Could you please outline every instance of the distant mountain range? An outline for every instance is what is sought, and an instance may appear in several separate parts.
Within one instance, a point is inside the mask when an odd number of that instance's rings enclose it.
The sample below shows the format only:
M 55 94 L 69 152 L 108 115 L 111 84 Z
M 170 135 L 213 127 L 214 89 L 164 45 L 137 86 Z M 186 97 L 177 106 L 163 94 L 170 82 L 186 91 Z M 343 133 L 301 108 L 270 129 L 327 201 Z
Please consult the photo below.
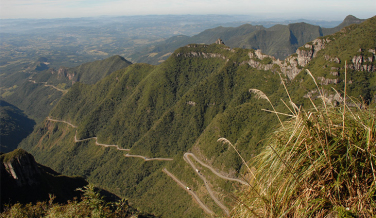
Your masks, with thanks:
M 278 24 L 268 28 L 258 25 L 245 24 L 238 27 L 219 27 L 206 30 L 192 37 L 182 35 L 169 38 L 164 41 L 139 52 L 137 52 L 130 57 L 133 62 L 143 63 L 158 64 L 167 59 L 172 52 L 178 48 L 188 44 L 197 43 L 209 44 L 220 38 L 224 41 L 226 45 L 232 48 L 261 49 L 266 54 L 273 56 L 282 60 L 288 56 L 296 52 L 297 48 L 319 37 L 335 33 L 344 27 L 353 24 L 358 24 L 364 21 L 349 14 L 340 25 L 332 28 L 324 28 L 303 22 L 284 25 Z
M 258 50 L 243 48 L 232 48 L 222 44 L 188 44 L 173 51 L 166 60 L 157 65 L 137 63 L 116 71 L 90 85 L 77 82 L 63 95 L 50 112 L 48 117 L 35 127 L 33 133 L 19 145 L 34 155 L 39 162 L 67 175 L 80 175 L 120 196 L 128 198 L 144 211 L 165 217 L 202 217 L 205 213 L 191 196 L 194 191 L 217 216 L 226 216 L 226 209 L 218 201 L 228 207 L 232 206 L 231 198 L 225 196 L 240 186 L 239 182 L 224 180 L 203 165 L 194 170 L 186 161 L 185 153 L 192 153 L 221 174 L 235 178 L 243 175 L 244 167 L 237 153 L 229 146 L 217 142 L 217 138 L 224 137 L 230 140 L 245 159 L 249 160 L 265 146 L 265 137 L 279 124 L 275 114 L 266 112 L 261 109 L 272 110 L 269 102 L 248 91 L 252 88 L 262 90 L 277 110 L 289 113 L 283 104 L 290 101 L 280 80 L 283 80 L 293 99 L 299 106 L 321 101 L 315 83 L 305 70 L 311 71 L 328 103 L 337 104 L 344 102 L 339 93 L 343 90 L 346 75 L 347 94 L 356 98 L 361 98 L 373 108 L 376 104 L 376 37 L 376 17 L 361 21 L 349 16 L 344 22 L 362 22 L 357 24 L 344 27 L 338 32 L 326 36 L 335 29 L 326 29 L 302 23 L 285 26 L 279 25 L 266 29 L 262 27 L 246 25 L 229 30 L 221 27 L 203 32 L 195 38 L 202 40 L 212 36 L 215 42 L 219 35 L 225 41 L 250 46 L 250 42 L 262 42 L 267 37 L 274 40 L 263 43 L 266 49 L 274 42 L 287 47 L 275 47 L 274 53 L 287 54 L 293 46 L 297 51 L 281 61 Z M 171 174 L 182 181 L 182 185 L 171 178 Z M 200 179 L 204 175 L 208 180 Z M 185 38 L 187 43 L 192 38 Z M 176 46 L 180 41 L 176 38 Z M 283 121 L 289 118 L 281 117 Z

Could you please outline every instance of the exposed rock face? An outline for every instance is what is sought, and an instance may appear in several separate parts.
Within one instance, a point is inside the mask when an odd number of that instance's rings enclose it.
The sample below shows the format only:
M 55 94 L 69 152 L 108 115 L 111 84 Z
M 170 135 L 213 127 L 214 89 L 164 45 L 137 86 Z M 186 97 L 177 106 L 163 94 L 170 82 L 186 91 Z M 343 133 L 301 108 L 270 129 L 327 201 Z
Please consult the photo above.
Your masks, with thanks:
M 58 71 L 57 70 L 58 79 L 67 78 L 70 80 L 73 80 L 74 76 L 75 78 L 75 73 L 68 73 L 68 69 L 63 67 L 60 67 Z
M 292 55 L 286 58 L 284 62 L 271 56 L 265 55 L 261 53 L 261 50 L 257 50 L 248 54 L 251 59 L 247 63 L 251 66 L 260 70 L 269 70 L 273 69 L 274 64 L 278 65 L 283 73 L 290 79 L 294 79 L 296 75 L 298 75 L 302 68 L 308 64 L 312 59 L 316 57 L 318 52 L 323 49 L 332 40 L 326 39 L 317 39 L 307 44 L 303 47 L 296 50 L 296 55 Z M 347 68 L 359 71 L 375 72 L 376 68 L 373 63 L 376 59 L 376 49 L 369 49 L 366 55 L 360 54 L 352 58 L 352 63 L 348 63 Z M 320 78 L 321 82 L 325 85 L 330 84 L 336 84 L 340 81 L 337 79 L 330 79 Z M 331 57 L 327 55 L 324 58 L 328 61 L 337 63 L 338 65 L 342 61 L 337 57 Z M 330 74 L 334 76 L 339 76 L 339 68 L 332 68 Z M 268 64 L 263 64 L 258 60 L 262 60 L 269 57 L 272 63 Z M 361 48 L 358 53 L 362 53 L 364 52 Z
M 309 43 L 305 44 L 303 48 L 299 48 L 296 52 L 298 56 L 297 61 L 298 59 L 298 64 L 303 67 L 307 65 L 313 58 L 317 56 L 318 51 L 319 51 L 325 48 L 325 45 L 331 41 L 328 39 L 316 39 Z
M 285 61 L 278 65 L 281 67 L 282 74 L 283 72 L 290 80 L 294 79 L 296 75 L 298 75 L 301 70 L 301 69 L 298 65 L 298 58 L 293 56 L 290 56 L 286 58 Z
M 0 185 L 0 202 L 8 203 L 12 204 L 19 202 L 23 204 L 40 201 L 45 201 L 49 199 L 49 194 L 56 196 L 55 202 L 59 202 L 62 203 L 79 196 L 80 193 L 74 190 L 88 184 L 82 177 L 70 177 L 64 176 L 45 166 L 38 164 L 32 155 L 22 149 L 16 149 L 14 151 L 0 155 Z M 0 203 L 0 212 L 4 205 Z
M 15 181 L 17 185 L 21 187 L 21 186 L 39 184 L 38 180 L 40 180 L 38 178 L 41 173 L 36 162 L 35 161 L 34 157 L 30 154 L 26 152 L 21 155 L 18 155 L 4 162 L 3 163 L 1 167 L 4 167 L 5 169 L 11 176 Z
M 196 106 L 196 102 L 192 101 L 188 101 L 187 104 L 192 106 Z
M 321 83 L 322 85 L 335 84 L 339 83 L 341 81 L 338 79 L 329 79 L 322 77 L 318 77 L 318 80 L 322 82 Z
M 332 62 L 339 63 L 337 64 L 341 63 L 341 60 L 337 57 L 331 57 L 327 55 L 324 56 L 325 60 Z
M 376 49 L 368 49 L 369 55 L 366 56 L 361 54 L 357 55 L 352 58 L 352 64 L 350 64 L 349 63 L 348 68 L 359 71 L 375 72 L 376 70 L 376 69 L 372 63 L 376 58 Z M 361 48 L 358 52 L 361 53 L 363 52 Z
M 260 70 L 270 70 L 272 69 L 274 64 L 281 64 L 281 60 L 280 62 L 278 58 L 277 60 L 272 56 L 262 54 L 262 52 L 259 48 L 258 50 L 249 53 L 248 55 L 250 58 L 250 59 L 247 63 L 254 68 L 256 68 Z M 268 58 L 270 61 L 270 63 L 263 64 L 258 60 L 265 60 L 263 59 Z
M 216 40 L 215 44 L 223 44 L 224 45 L 225 44 L 220 38 Z
M 176 56 L 177 57 L 181 56 L 186 57 L 195 57 L 212 58 L 221 58 L 228 61 L 228 59 L 224 56 L 222 54 L 214 53 L 195 52 L 191 51 L 193 52 L 185 53 L 177 53 Z

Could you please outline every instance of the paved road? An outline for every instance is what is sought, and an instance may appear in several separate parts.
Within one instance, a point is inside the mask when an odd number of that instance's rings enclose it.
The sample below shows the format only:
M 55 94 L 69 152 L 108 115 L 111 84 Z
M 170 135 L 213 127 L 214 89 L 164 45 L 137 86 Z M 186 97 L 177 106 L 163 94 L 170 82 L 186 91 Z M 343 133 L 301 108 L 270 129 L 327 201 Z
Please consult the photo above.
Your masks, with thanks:
M 218 172 L 210 166 L 206 164 L 199 159 L 192 153 L 186 152 L 183 157 L 186 162 L 189 163 L 198 175 L 204 182 L 206 188 L 208 192 L 211 197 L 220 208 L 229 216 L 229 211 L 227 207 L 221 202 L 217 198 L 214 194 L 210 187 L 208 182 L 205 177 L 201 173 L 196 171 L 197 167 L 194 164 L 189 157 L 194 158 L 198 163 L 207 168 L 211 170 L 214 174 L 223 179 L 238 182 L 244 185 L 250 185 L 246 181 L 235 178 L 225 176 Z M 196 194 L 192 190 L 188 190 L 186 185 L 179 180 L 172 174 L 166 169 L 162 170 L 175 181 L 190 194 L 191 194 L 200 206 L 205 212 L 211 214 L 215 213 L 209 209 L 205 204 L 203 204 Z M 123 151 L 130 151 L 130 149 L 125 149 L 121 148 L 117 145 L 111 145 L 99 143 L 97 137 L 93 137 L 84 139 L 77 139 L 75 134 L 75 142 L 80 142 L 88 140 L 95 139 L 97 145 L 105 147 L 114 147 L 118 150 Z M 149 158 L 144 156 L 138 155 L 124 154 L 124 157 L 131 157 L 140 158 L 146 161 L 172 161 L 172 158 Z M 69 125 L 74 128 L 78 127 L 66 121 L 53 119 L 47 116 L 47 120 L 55 122 L 60 122 L 65 123 Z M 76 133 L 77 135 L 77 130 Z
M 59 120 L 53 119 L 49 117 L 47 117 L 47 121 L 48 120 L 55 122 L 60 122 L 65 123 L 69 125 L 74 128 L 76 128 L 78 127 L 66 121 Z
M 96 140 L 95 144 L 99 146 L 108 147 L 114 147 L 118 150 L 123 151 L 130 151 L 130 149 L 125 149 L 121 148 L 117 145 L 113 145 L 98 143 L 98 141 L 97 137 L 92 137 L 84 139 L 77 139 L 77 130 L 74 139 L 75 143 L 89 140 L 94 139 Z M 69 125 L 74 128 L 77 128 L 77 126 L 76 126 L 71 123 L 66 121 L 53 119 L 49 117 L 47 117 L 47 121 L 48 120 L 55 122 L 60 122 L 65 123 Z
M 214 215 L 214 212 L 207 207 L 198 197 L 191 189 L 189 190 L 185 184 L 178 179 L 171 173 L 165 168 L 163 170 L 164 174 L 165 173 L 170 177 L 181 187 L 189 193 L 196 201 L 199 205 L 205 212 L 209 214 Z
M 220 208 L 229 216 L 229 211 L 227 207 L 221 202 L 218 199 L 214 194 L 211 188 L 210 187 L 208 182 L 204 176 L 200 172 L 196 170 L 197 168 L 194 164 L 189 158 L 188 156 L 193 156 L 196 160 L 196 157 L 191 153 L 185 153 L 184 156 L 184 160 L 190 164 L 193 169 L 204 182 L 206 188 L 208 192 L 211 197 Z
M 77 139 L 77 130 L 74 139 L 75 142 L 81 142 L 93 139 L 95 139 L 95 144 L 99 146 L 108 147 L 115 147 L 117 150 L 122 151 L 130 151 L 130 149 L 127 149 L 121 148 L 117 145 L 112 145 L 108 144 L 98 143 L 98 141 L 97 137 L 93 137 L 82 139 Z M 143 159 L 145 161 L 171 161 L 174 159 L 170 158 L 149 158 L 144 156 L 138 155 L 125 154 L 124 156 L 127 157 L 134 157 Z M 53 119 L 49 117 L 46 119 L 55 122 L 60 122 L 65 123 L 69 125 L 74 128 L 76 128 L 78 127 L 66 121 Z
M 47 82 L 37 82 L 34 80 L 28 80 L 31 82 L 35 84 L 38 83 L 44 84 L 44 86 L 49 87 L 51 87 L 61 92 L 63 92 L 63 94 L 67 93 L 68 91 L 69 90 L 64 90 L 57 87 L 56 86 L 47 84 Z
M 136 155 L 126 154 L 123 156 L 127 157 L 131 157 L 140 158 L 144 160 L 145 161 L 171 161 L 174 159 L 172 158 L 151 158 L 139 155 Z
M 196 157 L 193 153 L 188 153 L 188 152 L 184 154 L 184 158 L 188 160 L 189 160 L 188 156 L 190 156 L 192 157 L 203 166 L 204 166 L 209 169 L 216 175 L 221 178 L 227 180 L 238 182 L 244 185 L 249 185 L 246 181 L 239 179 L 225 176 L 218 172 L 213 168 L 210 166 L 206 164 Z

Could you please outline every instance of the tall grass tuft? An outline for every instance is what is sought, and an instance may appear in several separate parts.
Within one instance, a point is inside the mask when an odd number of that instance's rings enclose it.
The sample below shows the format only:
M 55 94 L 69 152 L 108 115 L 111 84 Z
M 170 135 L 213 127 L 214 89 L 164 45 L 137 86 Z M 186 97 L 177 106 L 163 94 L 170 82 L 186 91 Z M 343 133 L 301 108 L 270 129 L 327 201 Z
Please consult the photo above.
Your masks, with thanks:
M 233 210 L 233 217 L 376 217 L 376 111 L 363 106 L 351 108 L 346 103 L 344 107 L 337 107 L 327 104 L 322 107 L 314 105 L 314 110 L 306 110 L 299 108 L 291 119 L 283 123 L 283 127 L 281 127 L 271 134 L 263 151 L 251 161 L 250 165 L 256 169 L 255 176 L 252 189 L 242 191 L 239 196 L 239 203 Z

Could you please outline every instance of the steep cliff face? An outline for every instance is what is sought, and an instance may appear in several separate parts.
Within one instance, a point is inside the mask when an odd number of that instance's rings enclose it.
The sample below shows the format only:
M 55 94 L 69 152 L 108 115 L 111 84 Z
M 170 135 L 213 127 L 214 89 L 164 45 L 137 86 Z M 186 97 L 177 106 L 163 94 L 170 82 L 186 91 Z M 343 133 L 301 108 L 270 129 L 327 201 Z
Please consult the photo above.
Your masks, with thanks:
M 33 156 L 30 154 L 22 150 L 16 150 L 15 155 L 4 161 L 1 166 L 12 177 L 17 185 L 17 186 L 21 187 L 27 185 L 31 186 L 39 184 L 40 182 L 38 181 L 41 174 L 41 172 L 38 167 Z
M 88 184 L 82 177 L 69 177 L 60 175 L 56 172 L 47 167 L 44 166 L 37 163 L 32 155 L 22 149 L 16 149 L 14 151 L 0 155 L 0 188 L 0 195 L 1 199 L 0 210 L 3 208 L 4 204 L 10 204 L 18 202 L 22 203 L 26 203 L 40 201 L 44 201 L 49 199 L 49 194 L 56 196 L 55 201 L 62 203 L 79 196 L 80 193 L 75 190 Z
M 317 56 L 317 53 L 321 50 L 325 48 L 325 45 L 331 41 L 330 39 L 323 39 L 319 38 L 314 40 L 310 43 L 305 44 L 304 46 L 298 49 L 297 50 L 296 52 L 298 56 L 297 61 L 298 59 L 298 64 L 303 67 L 307 65 L 313 58 Z

